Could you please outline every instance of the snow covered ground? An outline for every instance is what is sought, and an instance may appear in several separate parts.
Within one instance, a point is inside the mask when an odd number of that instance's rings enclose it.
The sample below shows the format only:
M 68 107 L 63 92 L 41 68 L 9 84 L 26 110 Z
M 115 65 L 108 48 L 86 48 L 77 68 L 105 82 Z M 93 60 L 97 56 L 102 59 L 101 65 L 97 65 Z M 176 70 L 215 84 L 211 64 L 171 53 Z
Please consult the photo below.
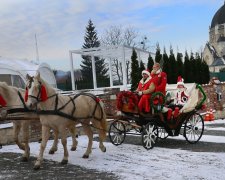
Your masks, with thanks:
M 137 180 L 158 179 L 163 180 L 167 179 L 186 180 L 190 179 L 219 180 L 225 179 L 225 153 L 195 152 L 184 150 L 155 147 L 151 150 L 147 151 L 142 146 L 123 144 L 119 146 L 115 146 L 109 142 L 104 143 L 107 149 L 107 153 L 102 153 L 98 147 L 98 142 L 94 142 L 91 156 L 87 159 L 83 159 L 82 156 L 85 151 L 87 143 L 87 138 L 84 136 L 79 136 L 78 140 L 79 144 L 76 152 L 70 152 L 69 163 L 92 169 L 95 169 L 101 171 L 114 173 L 122 179 Z M 47 153 L 53 141 L 49 141 L 44 156 L 44 158 L 60 162 L 63 155 L 62 145 L 60 143 L 58 152 L 52 156 Z M 225 137 L 217 136 L 203 135 L 201 141 L 204 141 L 218 143 L 224 143 L 224 149 L 225 147 Z M 12 152 L 21 153 L 21 152 L 16 145 L 9 145 L 2 148 L 0 152 Z M 31 156 L 37 156 L 40 144 L 38 143 L 31 143 Z M 225 120 L 217 120 L 213 122 L 208 122 L 205 124 L 221 123 L 225 124 Z M 68 146 L 71 146 L 71 138 L 68 138 Z M 225 131 L 225 128 L 216 128 L 221 131 Z M 206 129 L 212 129 L 212 127 L 205 126 Z M 179 138 L 184 140 L 184 137 L 176 137 Z

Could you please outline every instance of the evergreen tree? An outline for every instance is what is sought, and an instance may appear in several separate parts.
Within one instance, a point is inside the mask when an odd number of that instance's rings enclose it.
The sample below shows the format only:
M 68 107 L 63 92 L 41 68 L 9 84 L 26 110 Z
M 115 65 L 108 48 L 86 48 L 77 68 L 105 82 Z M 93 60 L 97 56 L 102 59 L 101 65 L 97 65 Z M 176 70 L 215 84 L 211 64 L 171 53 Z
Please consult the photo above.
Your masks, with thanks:
M 160 62 L 160 61 L 162 58 L 162 56 L 160 48 L 159 43 L 156 44 L 156 49 L 155 62 L 161 63 Z
M 91 20 L 89 20 L 86 28 L 86 32 L 85 34 L 83 47 L 84 49 L 98 47 L 100 46 L 100 42 L 98 39 L 97 33 L 93 24 Z M 95 61 L 96 73 L 97 86 L 108 86 L 109 84 L 109 79 L 107 74 L 108 70 L 104 61 L 104 59 L 101 59 L 97 57 L 95 57 Z M 83 81 L 83 82 L 87 82 L 87 88 L 93 88 L 93 83 L 92 68 L 92 64 L 91 57 L 89 56 L 82 56 L 83 59 L 81 63 L 81 70 Z M 104 82 L 107 84 L 102 84 L 100 83 Z
M 146 69 L 144 64 L 142 60 L 141 59 L 139 70 L 139 81 L 142 77 L 142 71 Z
M 152 69 L 154 64 L 154 61 L 150 53 L 149 54 L 147 65 L 147 69 L 151 72 Z
M 172 64 L 169 62 L 169 58 L 166 52 L 165 46 L 164 48 L 163 55 L 163 59 L 164 63 L 162 69 L 167 75 L 167 82 L 170 83 L 171 81 L 170 75 L 172 74 L 171 68 Z
M 136 90 L 140 79 L 140 72 L 139 63 L 137 59 L 137 54 L 135 50 L 136 49 L 133 49 L 131 59 L 131 89 L 132 91 Z
M 185 51 L 184 64 L 184 78 L 183 76 L 184 80 L 185 83 L 190 83 L 189 73 L 190 69 L 189 71 L 189 66 L 190 62 L 188 53 L 186 52 L 188 51 Z
M 199 84 L 202 84 L 203 80 L 202 82 L 203 74 L 203 70 L 202 61 L 200 56 L 199 53 L 196 53 L 195 58 L 195 70 L 194 74 L 198 74 L 193 77 L 195 77 L 195 81 L 193 81 Z
M 174 55 L 172 46 L 170 46 L 170 52 L 169 61 L 171 65 L 170 70 L 171 68 L 171 72 L 169 76 L 170 76 L 170 81 L 167 83 L 176 84 L 177 82 L 177 73 L 176 60 Z
M 205 61 L 204 60 L 203 58 L 202 60 L 202 83 L 200 84 L 208 84 L 210 80 L 210 74 L 209 67 Z
M 189 82 L 191 83 L 195 82 L 195 78 L 196 74 L 195 75 L 196 71 L 196 62 L 194 57 L 193 52 L 191 52 L 190 56 L 190 60 L 189 64 L 190 62 L 189 67 Z
M 177 63 L 177 74 L 178 76 L 182 76 L 183 78 L 184 70 L 184 66 L 183 68 L 184 65 L 182 59 L 182 54 L 178 52 L 177 53 L 177 59 L 176 57 Z

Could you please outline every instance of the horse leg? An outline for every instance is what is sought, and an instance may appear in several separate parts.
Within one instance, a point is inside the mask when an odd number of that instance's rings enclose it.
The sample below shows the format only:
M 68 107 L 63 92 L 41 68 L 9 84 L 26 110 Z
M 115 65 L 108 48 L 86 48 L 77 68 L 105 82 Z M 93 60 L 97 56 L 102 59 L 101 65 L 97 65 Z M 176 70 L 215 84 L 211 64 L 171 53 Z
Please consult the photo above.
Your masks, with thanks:
M 72 138 L 72 144 L 71 151 L 75 151 L 77 147 L 78 141 L 76 139 L 76 129 L 75 125 L 73 125 L 69 127 L 69 130 L 71 134 Z
M 54 154 L 58 149 L 58 144 L 59 134 L 58 130 L 53 129 L 55 130 L 53 130 L 54 134 L 54 141 L 52 146 L 50 150 L 49 149 L 49 154 Z
M 67 164 L 68 162 L 68 158 L 69 154 L 67 148 L 67 132 L 65 130 L 64 128 L 64 130 L 59 132 L 61 132 L 61 142 L 63 146 L 64 150 L 64 156 L 61 162 L 61 164 Z
M 29 122 L 22 122 L 22 142 L 24 143 L 25 149 L 24 153 L 22 157 L 22 161 L 25 162 L 27 162 L 30 156 L 30 152 L 29 141 Z
M 94 126 L 94 128 L 95 126 L 97 130 L 99 135 L 99 148 L 100 148 L 102 152 L 106 152 L 106 148 L 103 143 L 105 139 L 106 135 L 105 136 L 106 133 L 104 129 L 102 129 L 102 126 L 101 126 L 99 121 L 95 120 L 92 121 L 92 122 Z
M 89 153 L 90 155 L 92 151 L 93 137 L 93 132 L 90 126 L 85 123 L 86 124 L 82 124 L 83 126 L 84 133 L 88 136 L 88 146 L 86 151 L 83 156 L 83 158 L 89 158 Z
M 25 150 L 25 148 L 24 144 L 22 144 L 19 140 L 19 134 L 21 127 L 21 122 L 14 122 L 13 125 L 13 130 L 14 140 L 17 145 L 18 145 L 19 149 L 24 150 Z
M 46 147 L 47 142 L 50 136 L 50 128 L 46 126 L 42 125 L 42 139 L 40 147 L 39 156 L 38 156 L 36 161 L 34 167 L 35 170 L 40 169 L 41 164 L 43 160 L 43 154 Z

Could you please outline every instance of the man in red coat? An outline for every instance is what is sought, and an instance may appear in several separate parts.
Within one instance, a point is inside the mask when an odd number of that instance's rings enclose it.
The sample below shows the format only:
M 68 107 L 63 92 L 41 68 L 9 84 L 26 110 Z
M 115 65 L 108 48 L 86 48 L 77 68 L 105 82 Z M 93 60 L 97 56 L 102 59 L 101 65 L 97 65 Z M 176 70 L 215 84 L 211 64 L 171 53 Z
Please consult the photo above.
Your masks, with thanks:
M 162 94 L 166 95 L 166 90 L 167 78 L 167 74 L 164 72 L 162 70 L 159 63 L 155 63 L 153 66 L 153 68 L 151 72 L 151 74 L 152 78 L 156 79 L 154 80 L 156 84 L 156 87 L 155 92 L 159 92 L 157 91 L 164 93 Z
M 143 77 L 140 81 L 138 85 L 137 91 L 139 96 L 141 96 L 140 101 L 139 99 L 138 107 L 140 112 L 150 112 L 150 98 L 153 91 L 154 93 L 155 89 L 155 83 L 151 76 L 149 71 L 145 70 L 143 70 L 142 73 L 142 77 Z

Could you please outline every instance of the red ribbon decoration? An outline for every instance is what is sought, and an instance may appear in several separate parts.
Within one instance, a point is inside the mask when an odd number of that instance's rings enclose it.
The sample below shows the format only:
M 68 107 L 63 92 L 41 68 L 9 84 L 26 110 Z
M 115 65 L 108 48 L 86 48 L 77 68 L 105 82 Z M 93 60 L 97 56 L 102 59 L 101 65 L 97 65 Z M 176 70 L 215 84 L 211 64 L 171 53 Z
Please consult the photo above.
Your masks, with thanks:
M 100 98 L 96 97 L 96 102 L 98 103 L 102 100 Z
M 41 98 L 40 96 L 41 100 L 42 101 L 46 101 L 48 99 L 47 92 L 45 86 L 41 85 Z
M 28 89 L 26 88 L 24 99 L 26 103 L 28 99 Z
M 40 92 L 41 98 L 40 96 L 41 101 L 46 101 L 48 99 L 47 92 L 45 86 L 41 85 L 41 94 Z M 25 96 L 24 98 L 25 100 L 26 103 L 28 99 L 28 90 L 26 87 Z
M 6 102 L 4 98 L 0 95 L 0 105 L 3 107 L 5 107 L 7 103 Z

